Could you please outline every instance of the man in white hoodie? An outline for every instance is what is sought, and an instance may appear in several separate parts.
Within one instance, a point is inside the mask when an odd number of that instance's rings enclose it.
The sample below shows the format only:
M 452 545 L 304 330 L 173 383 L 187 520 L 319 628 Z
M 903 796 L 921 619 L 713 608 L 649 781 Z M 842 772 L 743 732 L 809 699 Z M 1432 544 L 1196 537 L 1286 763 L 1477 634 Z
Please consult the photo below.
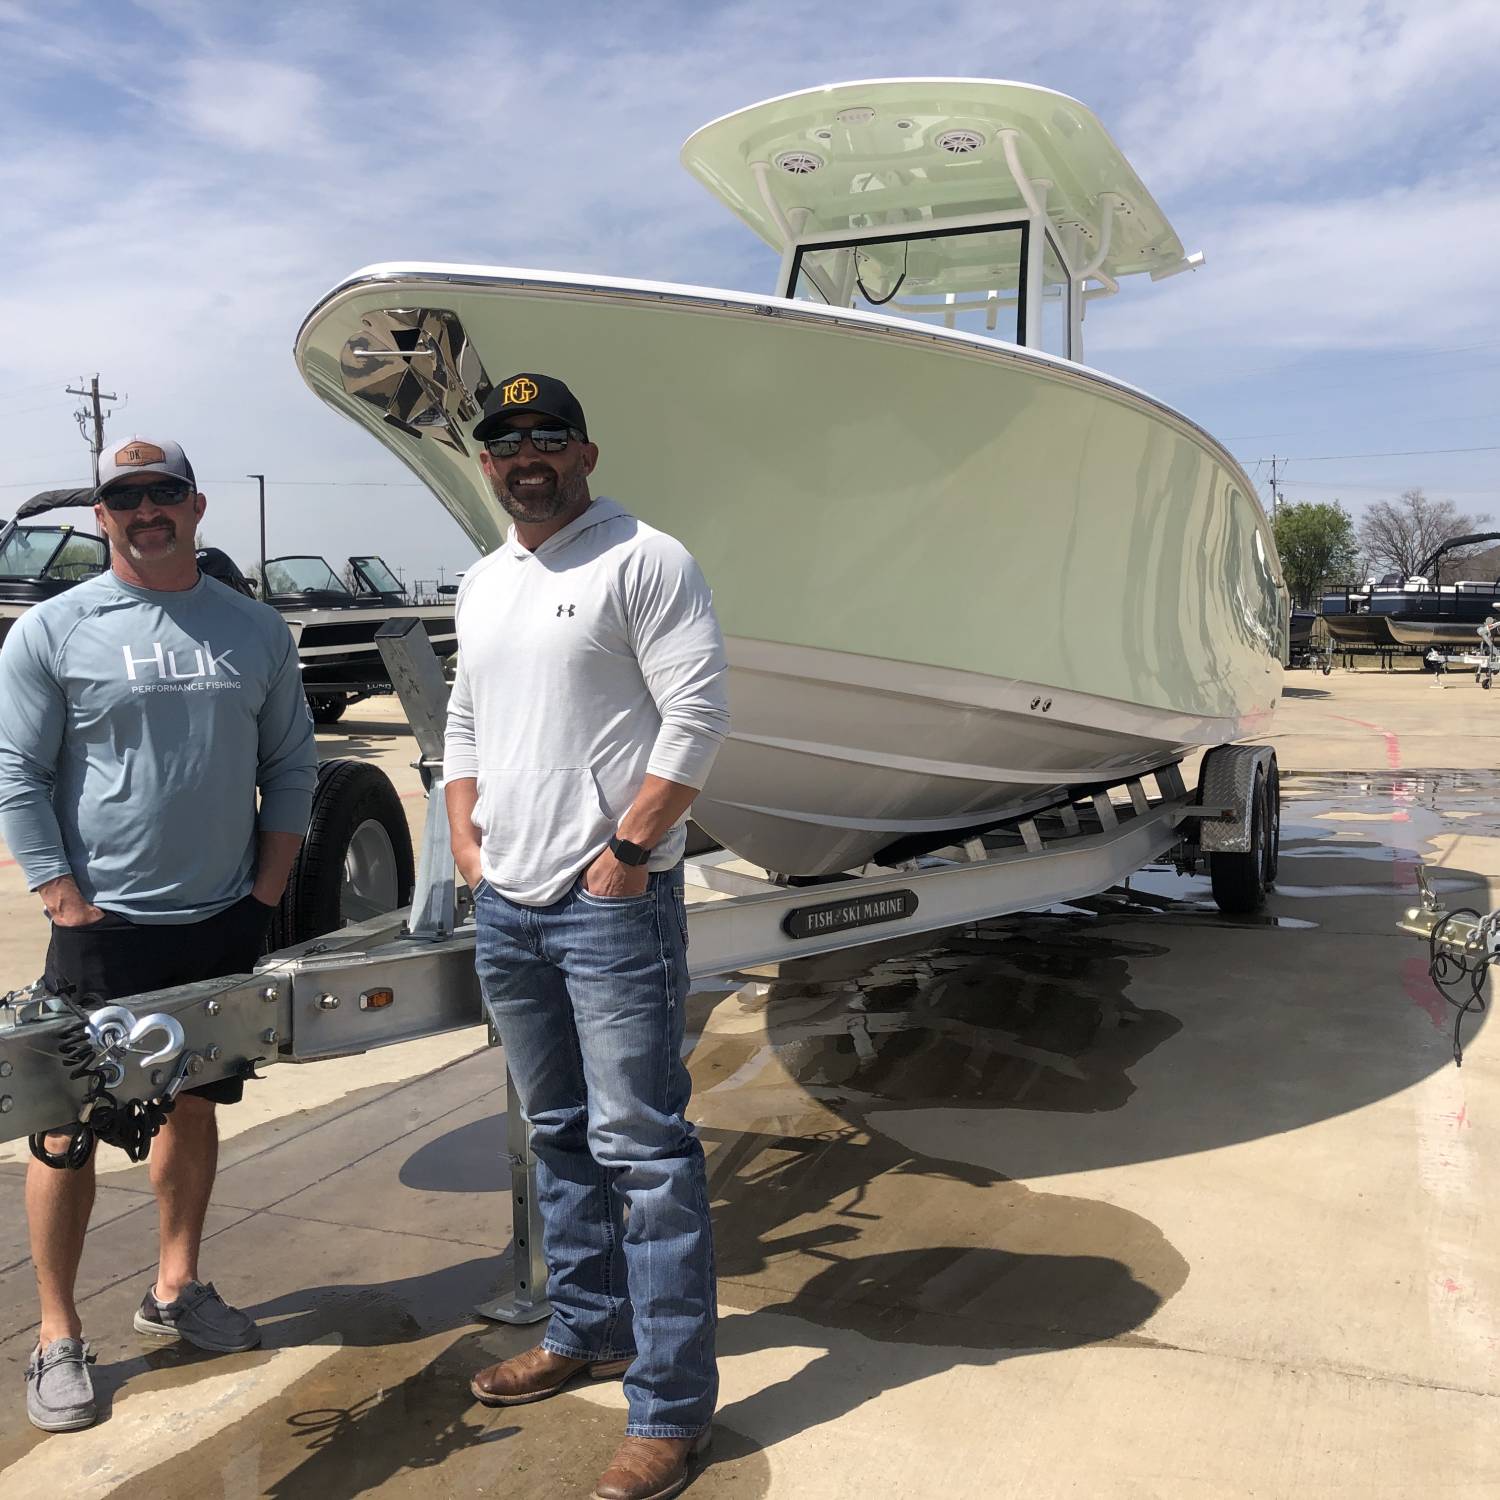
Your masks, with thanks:
M 540 1346 L 475 1374 L 472 1393 L 487 1405 L 516 1405 L 549 1396 L 577 1377 L 624 1374 L 629 1413 L 625 1440 L 594 1491 L 599 1500 L 663 1500 L 687 1483 L 689 1459 L 706 1445 L 717 1393 L 713 1251 L 703 1152 L 686 1114 L 691 1082 L 681 1059 L 688 977 L 682 868 L 686 815 L 728 728 L 725 651 L 706 582 L 684 547 L 588 489 L 598 455 L 578 401 L 560 379 L 520 373 L 496 387 L 475 430 L 482 470 L 513 523 L 505 543 L 467 573 L 457 600 L 459 664 L 449 708 L 444 769 L 455 860 L 475 896 L 479 982 L 532 1128 L 553 1316 Z

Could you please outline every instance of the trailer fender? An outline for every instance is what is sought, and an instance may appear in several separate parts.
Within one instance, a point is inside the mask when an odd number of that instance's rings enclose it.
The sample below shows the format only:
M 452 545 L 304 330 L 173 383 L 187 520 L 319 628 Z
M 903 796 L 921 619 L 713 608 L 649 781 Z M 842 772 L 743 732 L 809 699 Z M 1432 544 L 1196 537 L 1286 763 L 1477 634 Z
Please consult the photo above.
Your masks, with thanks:
M 1197 802 L 1201 805 L 1229 806 L 1233 811 L 1217 819 L 1204 818 L 1200 827 L 1199 846 L 1203 853 L 1247 853 L 1253 846 L 1253 794 L 1257 771 L 1263 771 L 1268 785 L 1274 780 L 1275 747 L 1262 744 L 1217 746 L 1206 753 L 1201 766 Z

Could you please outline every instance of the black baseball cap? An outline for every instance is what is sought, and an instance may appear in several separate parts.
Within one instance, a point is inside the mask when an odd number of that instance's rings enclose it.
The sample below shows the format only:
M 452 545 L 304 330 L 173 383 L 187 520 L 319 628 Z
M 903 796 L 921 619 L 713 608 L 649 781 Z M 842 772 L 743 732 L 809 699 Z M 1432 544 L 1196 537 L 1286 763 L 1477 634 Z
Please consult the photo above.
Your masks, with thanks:
M 538 373 L 519 373 L 498 384 L 484 402 L 482 419 L 473 430 L 474 440 L 482 442 L 507 428 L 512 418 L 524 412 L 553 418 L 589 437 L 582 407 L 567 385 L 559 379 Z

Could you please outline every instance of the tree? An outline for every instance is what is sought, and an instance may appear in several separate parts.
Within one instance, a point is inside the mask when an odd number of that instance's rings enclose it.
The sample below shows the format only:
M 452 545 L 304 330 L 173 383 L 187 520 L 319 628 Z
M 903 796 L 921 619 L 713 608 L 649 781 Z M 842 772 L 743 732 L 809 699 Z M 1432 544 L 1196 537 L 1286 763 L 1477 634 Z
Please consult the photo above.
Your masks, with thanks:
M 1353 576 L 1357 557 L 1353 520 L 1339 503 L 1288 503 L 1279 508 L 1274 520 L 1274 534 L 1286 581 L 1296 604 L 1313 603 L 1322 585 L 1330 580 L 1343 581 Z
M 1417 574 L 1422 564 L 1448 538 L 1481 530 L 1492 522 L 1489 514 L 1462 514 L 1452 500 L 1430 500 L 1421 488 L 1405 490 L 1397 500 L 1374 502 L 1361 519 L 1357 536 L 1360 547 L 1376 568 L 1388 567 L 1406 577 Z M 1472 554 L 1474 546 L 1450 552 L 1444 560 L 1453 561 Z M 1427 580 L 1435 586 L 1441 581 L 1434 578 Z

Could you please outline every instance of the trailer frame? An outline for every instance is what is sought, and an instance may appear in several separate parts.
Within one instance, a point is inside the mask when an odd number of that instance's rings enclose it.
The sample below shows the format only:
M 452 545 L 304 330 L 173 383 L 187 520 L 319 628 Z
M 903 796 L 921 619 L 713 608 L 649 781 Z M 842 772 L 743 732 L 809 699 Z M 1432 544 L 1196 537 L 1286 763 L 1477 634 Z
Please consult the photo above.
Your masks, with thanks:
M 910 937 L 1096 894 L 1153 862 L 1189 871 L 1214 858 L 1242 856 L 1255 845 L 1252 789 L 1276 764 L 1269 745 L 1237 745 L 1207 751 L 1198 789 L 1187 788 L 1179 761 L 1068 797 L 1053 807 L 961 837 L 955 844 L 890 867 L 871 866 L 825 882 L 801 885 L 757 870 L 720 848 L 687 859 L 690 976 L 700 981 L 862 945 Z M 458 885 L 449 842 L 442 762 L 447 683 L 419 621 L 389 621 L 379 641 L 421 755 L 416 763 L 428 796 L 411 905 L 268 954 L 252 973 L 126 998 L 127 1033 L 160 1029 L 163 1016 L 180 1024 L 182 1043 L 172 1055 L 115 1045 L 119 1098 L 157 1098 L 180 1073 L 199 1085 L 275 1063 L 302 1063 L 354 1054 L 485 1022 L 475 969 L 472 901 Z M 78 1024 L 39 984 L 0 998 L 0 1140 L 52 1130 L 77 1116 L 86 1089 L 57 1051 L 62 1032 Z M 513 1287 L 477 1309 L 484 1317 L 523 1324 L 548 1316 L 541 1228 L 526 1121 L 507 1071 L 507 1154 L 512 1168 Z

